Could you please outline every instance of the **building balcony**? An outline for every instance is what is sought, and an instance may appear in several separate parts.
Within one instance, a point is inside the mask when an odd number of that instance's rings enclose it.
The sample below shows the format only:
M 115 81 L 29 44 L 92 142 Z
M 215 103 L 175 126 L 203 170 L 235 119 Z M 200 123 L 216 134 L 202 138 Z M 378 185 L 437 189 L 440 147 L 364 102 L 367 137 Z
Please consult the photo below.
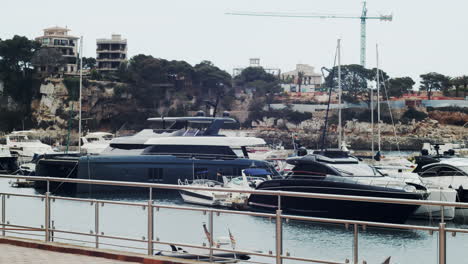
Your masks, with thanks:
M 97 68 L 98 71 L 114 71 L 118 70 L 118 67 L 100 67 L 102 68 Z
M 108 49 L 97 49 L 96 52 L 99 53 L 126 53 L 127 51 L 127 49 L 114 49 L 116 50 Z
M 119 58 L 97 58 L 96 61 L 99 62 L 121 62 L 126 60 L 127 59 Z

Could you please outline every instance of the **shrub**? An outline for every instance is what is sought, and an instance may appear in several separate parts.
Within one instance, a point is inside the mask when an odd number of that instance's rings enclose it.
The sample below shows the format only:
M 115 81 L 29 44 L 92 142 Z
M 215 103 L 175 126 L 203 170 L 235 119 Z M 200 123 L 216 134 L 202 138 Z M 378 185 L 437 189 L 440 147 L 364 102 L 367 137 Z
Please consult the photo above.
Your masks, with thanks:
M 403 120 L 407 123 L 414 119 L 416 121 L 421 121 L 428 117 L 429 116 L 425 113 L 417 110 L 413 108 L 410 108 L 403 114 L 402 119 Z

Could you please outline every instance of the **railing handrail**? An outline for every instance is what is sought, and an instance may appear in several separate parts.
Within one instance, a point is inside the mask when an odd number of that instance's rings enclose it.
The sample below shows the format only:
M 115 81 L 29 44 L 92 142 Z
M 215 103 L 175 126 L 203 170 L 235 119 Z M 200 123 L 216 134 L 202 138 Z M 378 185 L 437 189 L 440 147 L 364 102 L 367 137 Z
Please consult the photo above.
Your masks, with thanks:
M 25 176 L 0 174 L 0 178 L 4 178 L 21 179 L 33 181 L 48 181 L 53 182 L 76 183 L 96 185 L 104 185 L 130 187 L 164 189 L 183 190 L 201 190 L 221 192 L 239 193 L 258 194 L 262 195 L 279 196 L 324 199 L 358 201 L 363 202 L 386 203 L 396 204 L 419 205 L 444 206 L 464 208 L 468 208 L 468 203 L 454 202 L 431 201 L 425 200 L 402 199 L 394 198 L 385 198 L 365 196 L 341 195 L 332 194 L 310 193 L 299 192 L 279 191 L 251 190 L 224 188 L 204 187 L 168 184 L 149 183 L 137 182 L 113 181 L 66 178 L 38 176 Z

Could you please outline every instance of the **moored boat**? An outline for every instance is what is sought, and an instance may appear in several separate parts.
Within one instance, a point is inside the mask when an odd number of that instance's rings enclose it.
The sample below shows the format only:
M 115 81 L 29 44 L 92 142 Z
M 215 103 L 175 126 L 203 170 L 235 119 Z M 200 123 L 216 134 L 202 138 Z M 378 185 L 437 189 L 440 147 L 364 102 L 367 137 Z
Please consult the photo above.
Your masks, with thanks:
M 288 163 L 294 165 L 292 172 L 287 178 L 268 181 L 261 183 L 256 190 L 281 191 L 361 196 L 421 200 L 426 199 L 428 195 L 426 188 L 421 185 L 413 183 L 407 183 L 401 180 L 384 176 L 372 167 L 358 162 L 358 160 L 345 154 L 332 158 L 321 155 L 316 154 L 288 159 Z M 418 209 L 419 205 L 406 205 L 385 203 L 326 199 L 293 197 L 281 196 L 281 209 L 285 213 L 312 216 L 373 221 L 402 223 Z M 271 211 L 278 209 L 278 199 L 274 196 L 260 195 L 254 194 L 249 197 L 249 204 L 253 209 Z

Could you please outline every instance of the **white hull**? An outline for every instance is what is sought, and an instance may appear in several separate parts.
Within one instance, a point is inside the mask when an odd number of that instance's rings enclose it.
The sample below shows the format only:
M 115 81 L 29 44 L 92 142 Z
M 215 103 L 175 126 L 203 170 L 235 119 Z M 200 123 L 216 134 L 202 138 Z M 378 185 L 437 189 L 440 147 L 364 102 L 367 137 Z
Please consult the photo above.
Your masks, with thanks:
M 427 200 L 432 201 L 455 202 L 457 193 L 454 189 L 443 189 L 429 188 L 430 194 Z M 436 206 L 422 205 L 416 211 L 413 215 L 414 218 L 430 218 L 441 219 L 442 215 L 442 211 L 440 206 Z M 443 214 L 445 220 L 451 220 L 455 218 L 456 211 L 454 207 L 444 207 Z

